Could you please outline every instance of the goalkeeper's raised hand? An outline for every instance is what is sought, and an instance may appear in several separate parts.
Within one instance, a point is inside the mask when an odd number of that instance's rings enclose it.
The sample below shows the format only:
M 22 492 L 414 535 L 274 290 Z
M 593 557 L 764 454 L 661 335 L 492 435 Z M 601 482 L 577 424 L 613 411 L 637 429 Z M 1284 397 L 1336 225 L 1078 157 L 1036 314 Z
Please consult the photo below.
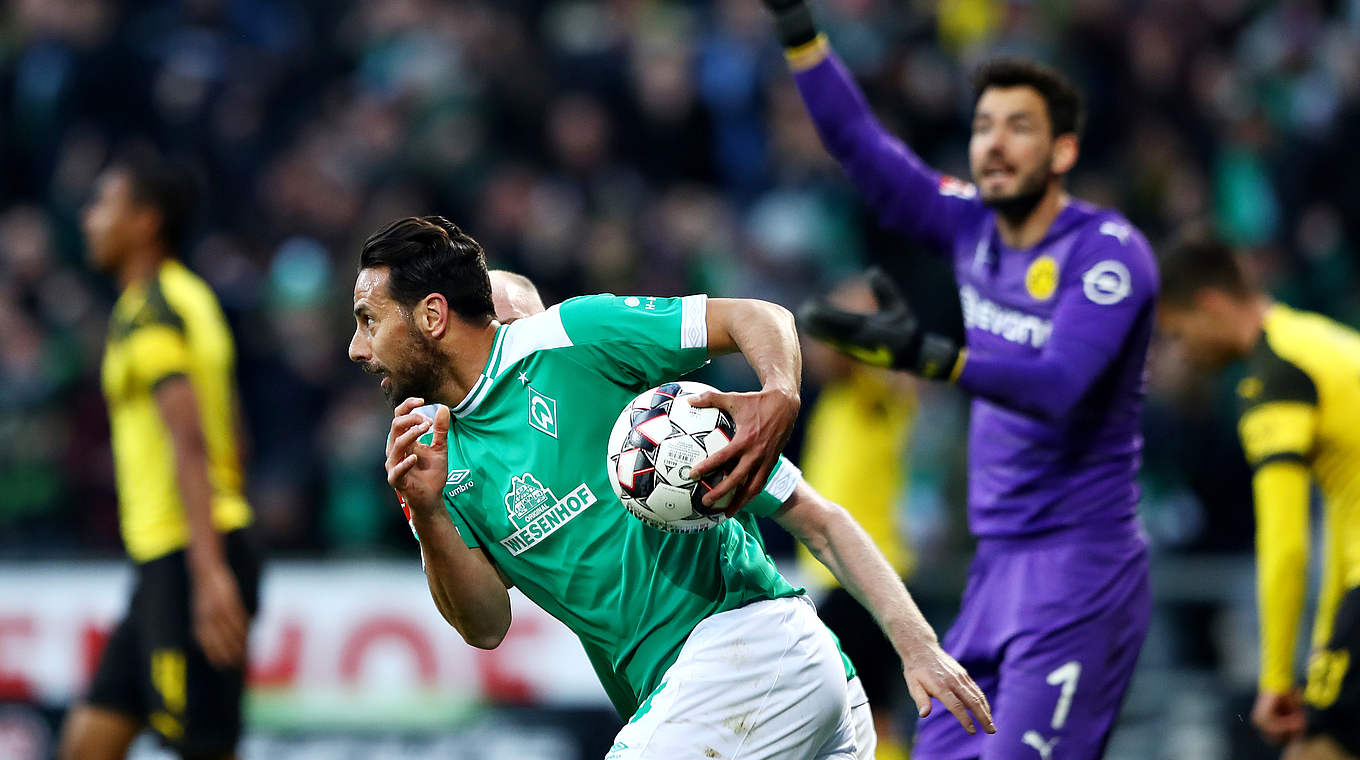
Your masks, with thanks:
M 777 34 L 782 45 L 787 49 L 796 49 L 814 41 L 819 35 L 806 0 L 761 0 L 774 17 Z
M 868 275 L 869 282 L 880 309 L 874 313 L 858 313 L 837 308 L 823 298 L 816 299 L 804 306 L 799 315 L 800 326 L 811 336 L 856 359 L 875 366 L 907 370 L 928 379 L 955 379 L 964 362 L 964 350 L 948 337 L 922 330 L 917 319 L 894 283 L 884 272 L 874 269 Z

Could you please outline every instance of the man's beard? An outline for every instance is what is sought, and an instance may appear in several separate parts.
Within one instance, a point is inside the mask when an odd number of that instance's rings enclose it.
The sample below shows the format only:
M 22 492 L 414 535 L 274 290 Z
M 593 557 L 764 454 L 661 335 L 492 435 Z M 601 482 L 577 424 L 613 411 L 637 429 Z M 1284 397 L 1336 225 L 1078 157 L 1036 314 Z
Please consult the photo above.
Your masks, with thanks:
M 431 403 L 438 396 L 448 374 L 448 365 L 437 343 L 408 324 L 408 332 L 416 347 L 410 353 L 409 360 L 400 372 L 392 371 L 388 373 L 389 382 L 383 389 L 388 401 L 394 408 L 407 398 L 421 398 Z
M 1051 174 L 1041 168 L 1023 178 L 1017 191 L 1010 195 L 991 199 L 983 198 L 984 203 L 1014 226 L 1018 226 L 1025 222 L 1046 194 Z

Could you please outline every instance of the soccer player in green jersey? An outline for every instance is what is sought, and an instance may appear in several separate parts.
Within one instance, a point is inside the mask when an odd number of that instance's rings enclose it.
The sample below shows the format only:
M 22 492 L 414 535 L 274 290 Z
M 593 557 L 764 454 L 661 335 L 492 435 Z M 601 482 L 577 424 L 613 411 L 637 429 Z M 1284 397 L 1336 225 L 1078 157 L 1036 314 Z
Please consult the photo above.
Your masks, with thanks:
M 349 355 L 380 381 L 395 409 L 386 458 L 389 483 L 398 491 L 418 538 L 435 606 L 471 645 L 490 648 L 500 644 L 511 621 L 507 586 L 512 584 L 576 633 L 620 716 L 630 716 L 607 757 L 854 758 L 845 674 L 830 636 L 801 592 L 781 577 L 755 539 L 734 519 L 692 535 L 661 532 L 631 518 L 613 496 L 604 462 L 606 441 L 618 411 L 641 390 L 690 372 L 716 354 L 741 351 L 763 382 L 759 393 L 710 393 L 698 402 L 731 412 L 738 430 L 732 444 L 700 466 L 731 473 L 708 497 L 732 493 L 735 510 L 760 493 L 797 414 L 800 359 L 793 321 L 782 307 L 751 300 L 593 296 L 576 298 L 506 326 L 496 322 L 483 250 L 474 240 L 440 216 L 397 220 L 366 240 L 354 292 L 355 332 Z M 974 731 L 968 709 L 989 729 L 991 722 L 980 692 L 954 660 L 932 645 L 934 663 L 923 686 Z M 443 405 L 432 420 L 413 411 L 428 400 Z M 910 624 L 929 630 L 918 613 Z
M 750 535 L 762 540 L 756 521 L 757 516 L 770 517 L 796 537 L 870 612 L 902 659 L 904 677 L 920 711 L 929 712 L 930 698 L 919 685 L 924 676 L 916 670 L 937 663 L 928 652 L 938 641 L 931 631 L 910 625 L 916 606 L 900 578 L 867 533 L 843 507 L 827 499 L 803 479 L 800 469 L 781 456 L 763 490 L 736 516 Z M 506 324 L 547 310 L 541 296 L 531 279 L 507 270 L 489 271 L 496 320 Z M 858 760 L 873 760 L 878 737 L 868 699 L 854 666 L 832 633 L 845 669 Z M 919 636 L 931 633 L 923 642 Z

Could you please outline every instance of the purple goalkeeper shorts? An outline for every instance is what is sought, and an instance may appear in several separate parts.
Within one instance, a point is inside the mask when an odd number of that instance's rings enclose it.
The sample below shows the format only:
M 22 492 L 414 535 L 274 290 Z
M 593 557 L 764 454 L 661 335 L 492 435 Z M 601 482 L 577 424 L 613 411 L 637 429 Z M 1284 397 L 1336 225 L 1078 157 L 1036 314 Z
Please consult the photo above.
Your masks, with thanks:
M 944 640 L 944 648 L 962 664 L 987 695 L 998 733 L 969 735 L 939 703 L 920 724 L 912 757 L 918 760 L 1092 760 L 1101 757 L 1148 629 L 1151 604 L 1146 543 L 1134 530 L 1123 536 L 1094 538 L 1072 533 L 1035 539 L 981 539 L 969 575 L 960 613 Z

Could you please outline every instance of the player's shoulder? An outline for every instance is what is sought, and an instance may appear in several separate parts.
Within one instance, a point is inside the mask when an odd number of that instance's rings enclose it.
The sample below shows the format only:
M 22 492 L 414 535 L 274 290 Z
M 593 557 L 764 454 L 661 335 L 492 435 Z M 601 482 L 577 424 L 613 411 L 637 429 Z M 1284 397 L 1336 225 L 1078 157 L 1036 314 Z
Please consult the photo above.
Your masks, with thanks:
M 1272 352 L 1319 383 L 1340 376 L 1344 377 L 1343 385 L 1349 387 L 1355 374 L 1360 371 L 1360 333 L 1353 328 L 1317 313 L 1297 310 L 1278 303 L 1271 306 L 1264 316 L 1262 343 L 1268 344 Z
M 1261 405 L 1273 402 L 1295 402 L 1315 404 L 1318 398 L 1317 388 L 1306 361 L 1299 361 L 1301 346 L 1298 341 L 1301 335 L 1293 329 L 1294 323 L 1277 308 L 1273 310 L 1275 318 L 1267 320 L 1265 328 L 1247 359 L 1247 376 L 1237 384 L 1237 396 L 1240 409 L 1244 412 Z
M 1106 252 L 1125 258 L 1145 260 L 1148 264 L 1155 267 L 1155 261 L 1149 243 L 1141 231 L 1117 210 L 1100 206 L 1084 201 L 1073 199 L 1069 204 L 1068 212 L 1071 216 L 1079 240 L 1078 245 L 1082 250 Z
M 172 259 L 163 263 L 155 278 L 161 292 L 169 303 L 177 306 L 188 302 L 203 302 L 216 304 L 217 300 L 216 295 L 205 280 L 179 261 Z
M 708 296 L 701 294 L 673 297 L 638 295 L 619 296 L 609 292 L 568 299 L 560 304 L 560 319 L 569 335 L 575 340 L 592 340 L 623 337 L 637 331 L 652 331 L 664 325 L 676 324 L 689 331 L 704 322 Z
M 1159 286 L 1156 260 L 1151 247 L 1142 232 L 1119 212 L 1082 201 L 1073 200 L 1066 211 L 1074 238 L 1068 269 L 1072 274 L 1072 285 L 1079 285 L 1088 298 L 1097 303 L 1116 303 L 1131 297 L 1141 301 L 1154 300 Z
M 574 344 L 565 327 L 562 314 L 565 303 L 554 305 L 534 315 L 517 319 L 501 328 L 496 344 L 493 348 L 493 360 L 492 377 L 498 377 L 515 364 L 535 353 L 569 347 Z
M 156 279 L 158 294 L 164 304 L 184 321 L 201 327 L 211 324 L 213 330 L 226 330 L 226 318 L 216 294 L 205 280 L 179 261 L 172 259 L 163 263 L 158 272 Z
M 111 327 L 111 336 L 115 338 L 125 337 L 147 328 L 161 327 L 183 332 L 185 323 L 182 310 L 177 303 L 174 278 L 167 276 L 167 266 L 162 266 L 155 275 L 143 283 L 124 291 L 114 309 Z

